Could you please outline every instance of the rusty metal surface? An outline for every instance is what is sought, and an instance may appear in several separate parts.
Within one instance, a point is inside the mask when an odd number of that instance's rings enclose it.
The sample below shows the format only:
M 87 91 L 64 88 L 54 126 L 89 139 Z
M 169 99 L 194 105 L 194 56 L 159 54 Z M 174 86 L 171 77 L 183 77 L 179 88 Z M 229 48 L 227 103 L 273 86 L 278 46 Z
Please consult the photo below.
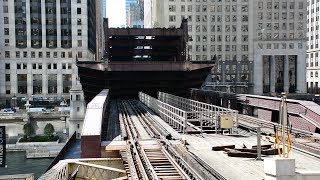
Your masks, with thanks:
M 108 62 L 110 63 L 104 62 L 89 63 L 83 62 L 78 62 L 76 66 L 81 67 L 92 69 L 103 71 L 188 71 L 199 70 L 205 68 L 212 68 L 214 64 L 198 64 L 194 63 L 178 62 L 147 62 L 145 61 L 141 62 L 128 61 L 124 62 Z

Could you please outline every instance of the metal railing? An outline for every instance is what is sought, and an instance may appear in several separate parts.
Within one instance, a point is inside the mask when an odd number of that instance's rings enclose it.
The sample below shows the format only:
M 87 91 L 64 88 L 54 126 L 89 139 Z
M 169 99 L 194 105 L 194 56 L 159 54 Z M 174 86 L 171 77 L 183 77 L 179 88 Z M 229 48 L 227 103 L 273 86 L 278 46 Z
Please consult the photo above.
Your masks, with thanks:
M 216 123 L 216 127 L 217 126 L 217 122 L 221 116 L 222 115 L 229 115 L 232 117 L 234 124 L 235 127 L 239 125 L 237 119 L 238 115 L 238 111 L 218 106 L 201 102 L 177 96 L 162 92 L 158 92 L 158 99 L 163 102 L 167 103 L 176 107 L 184 109 L 188 111 L 195 112 L 207 112 L 209 113 L 205 115 L 209 117 L 210 117 L 213 124 L 213 119 Z
M 184 133 L 190 130 L 191 131 L 193 130 L 202 132 L 206 131 L 203 129 L 206 127 L 214 128 L 215 131 L 219 129 L 219 124 L 218 122 L 221 115 L 229 115 L 232 117 L 234 126 L 238 125 L 237 117 L 238 111 L 233 110 L 200 102 L 184 98 L 161 92 L 159 92 L 159 98 L 157 99 L 150 96 L 139 91 L 139 98 L 141 102 L 151 109 L 156 113 L 165 121 L 174 128 L 179 130 Z

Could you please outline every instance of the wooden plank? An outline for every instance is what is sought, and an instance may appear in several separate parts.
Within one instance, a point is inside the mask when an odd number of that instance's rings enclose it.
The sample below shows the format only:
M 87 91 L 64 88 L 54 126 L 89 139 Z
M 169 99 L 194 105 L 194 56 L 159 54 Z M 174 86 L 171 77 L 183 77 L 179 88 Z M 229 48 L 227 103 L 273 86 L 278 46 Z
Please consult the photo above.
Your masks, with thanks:
M 235 145 L 223 145 L 221 146 L 213 146 L 212 149 L 214 151 L 221 151 L 225 149 L 226 148 L 230 149 L 234 149 L 235 147 Z

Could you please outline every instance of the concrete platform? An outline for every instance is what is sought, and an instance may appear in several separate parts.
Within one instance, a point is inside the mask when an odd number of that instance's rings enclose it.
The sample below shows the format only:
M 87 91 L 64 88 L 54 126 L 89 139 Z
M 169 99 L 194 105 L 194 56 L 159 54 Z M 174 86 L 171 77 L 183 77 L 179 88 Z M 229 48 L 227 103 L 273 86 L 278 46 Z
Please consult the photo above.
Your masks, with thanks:
M 236 137 L 227 135 L 215 134 L 197 134 L 191 135 L 179 133 L 170 126 L 159 117 L 152 112 L 153 116 L 165 129 L 171 133 L 174 139 L 178 139 L 188 144 L 187 146 L 188 150 L 200 158 L 217 171 L 228 180 L 251 180 L 263 179 L 265 178 L 264 165 L 264 161 L 257 161 L 253 158 L 248 158 L 230 157 L 222 151 L 212 151 L 212 147 L 215 146 L 230 145 L 234 144 L 237 148 L 241 148 L 244 146 L 251 148 L 257 145 L 257 138 L 255 135 L 243 136 Z M 290 157 L 295 159 L 297 171 L 315 171 L 320 169 L 320 159 L 314 157 L 298 151 L 291 149 Z M 262 140 L 261 144 L 264 145 L 272 143 L 266 140 Z M 262 159 L 269 158 L 274 158 L 279 156 L 267 156 Z M 175 144 L 177 142 L 171 141 Z
M 235 137 L 222 135 L 212 134 L 208 134 L 206 135 L 198 136 L 186 135 L 182 135 L 182 139 L 186 140 L 189 145 L 187 146 L 190 151 L 199 157 L 209 165 L 219 172 L 224 177 L 229 180 L 237 180 L 241 179 L 246 180 L 263 179 L 265 176 L 264 169 L 264 165 L 263 161 L 257 161 L 253 158 L 249 158 L 229 157 L 222 151 L 211 151 L 212 146 L 217 146 L 235 144 L 236 148 L 242 148 L 244 144 L 247 148 L 251 148 L 252 146 L 256 145 L 256 136 L 246 137 Z M 296 170 L 302 170 L 315 171 L 320 169 L 320 159 L 310 156 L 294 150 L 291 150 L 290 157 L 296 159 Z M 271 144 L 266 141 L 261 141 L 262 145 L 265 144 Z M 268 156 L 262 158 L 270 158 L 277 157 L 279 156 Z

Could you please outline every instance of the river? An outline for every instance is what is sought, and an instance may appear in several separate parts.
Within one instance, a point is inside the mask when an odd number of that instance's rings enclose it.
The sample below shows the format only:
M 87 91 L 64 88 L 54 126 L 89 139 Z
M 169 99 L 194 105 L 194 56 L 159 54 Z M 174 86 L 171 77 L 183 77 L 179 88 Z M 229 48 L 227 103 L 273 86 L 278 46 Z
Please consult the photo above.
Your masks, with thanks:
M 24 174 L 30 173 L 34 173 L 34 175 L 35 179 L 39 178 L 44 172 L 51 163 L 53 160 L 53 158 L 33 159 L 26 159 L 26 153 L 24 152 L 7 152 L 6 163 L 8 168 L 4 168 L 0 167 L 0 175 Z

